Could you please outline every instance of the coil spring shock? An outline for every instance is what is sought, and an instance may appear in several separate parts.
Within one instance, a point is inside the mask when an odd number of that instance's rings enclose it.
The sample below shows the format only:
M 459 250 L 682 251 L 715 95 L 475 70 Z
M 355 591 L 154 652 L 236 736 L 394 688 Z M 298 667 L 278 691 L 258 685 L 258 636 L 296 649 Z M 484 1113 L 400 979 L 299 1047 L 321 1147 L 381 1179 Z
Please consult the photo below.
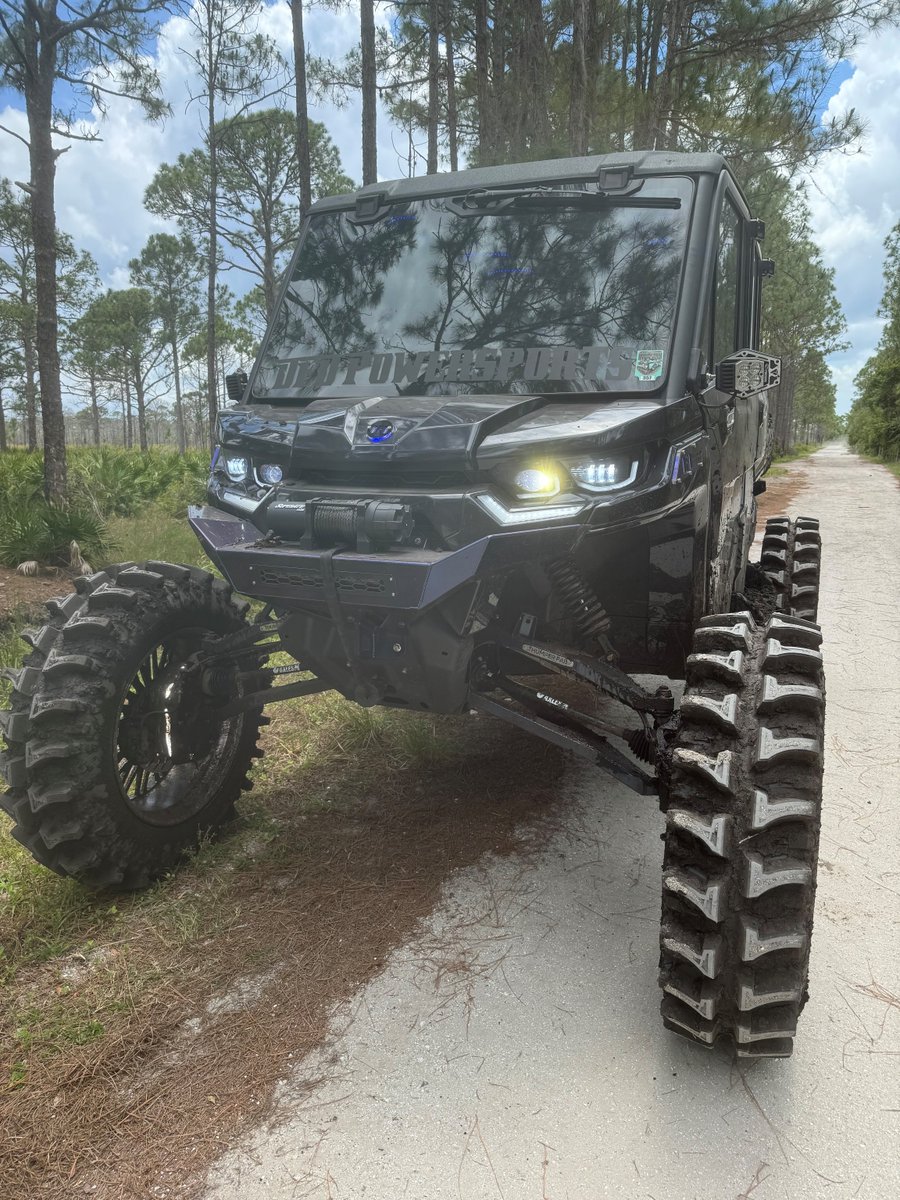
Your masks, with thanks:
M 614 661 L 617 656 L 608 637 L 610 620 L 595 590 L 586 580 L 571 558 L 562 557 L 545 564 L 545 570 L 561 601 L 574 621 L 578 631 L 585 640 L 599 644 L 604 657 L 609 661 Z

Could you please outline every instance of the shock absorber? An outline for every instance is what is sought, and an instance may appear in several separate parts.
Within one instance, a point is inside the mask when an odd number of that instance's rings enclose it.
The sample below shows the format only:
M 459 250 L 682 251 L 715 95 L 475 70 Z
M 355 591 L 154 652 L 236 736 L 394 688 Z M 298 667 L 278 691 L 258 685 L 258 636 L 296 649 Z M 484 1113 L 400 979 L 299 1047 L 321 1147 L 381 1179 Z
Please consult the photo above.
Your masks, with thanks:
M 561 557 L 545 564 L 545 570 L 558 596 L 574 622 L 579 633 L 586 641 L 597 643 L 603 656 L 608 662 L 614 662 L 617 657 L 608 636 L 610 620 L 595 590 L 586 580 L 571 557 Z

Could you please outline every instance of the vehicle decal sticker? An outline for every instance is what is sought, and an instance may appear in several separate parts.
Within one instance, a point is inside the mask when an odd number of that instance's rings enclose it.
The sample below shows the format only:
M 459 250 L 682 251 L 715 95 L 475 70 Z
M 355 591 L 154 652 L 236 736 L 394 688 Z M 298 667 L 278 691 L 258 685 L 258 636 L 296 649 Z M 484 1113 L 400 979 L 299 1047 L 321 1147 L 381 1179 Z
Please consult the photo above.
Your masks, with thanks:
M 634 375 L 637 380 L 643 382 L 654 381 L 662 377 L 664 364 L 664 350 L 655 348 L 647 350 L 637 350 L 635 356 Z
M 630 378 L 630 351 L 598 346 L 555 345 L 526 347 L 493 347 L 413 352 L 364 352 L 279 359 L 263 368 L 269 377 L 265 386 L 278 390 L 287 389 L 314 390 L 335 384 L 355 385 L 367 382 L 372 385 L 425 383 L 486 382 L 507 383 L 518 378 L 531 382 L 572 380 L 586 382 L 604 380 L 611 384 Z M 647 374 L 636 376 L 641 380 L 651 380 L 661 377 L 663 350 L 637 351 L 636 361 L 644 363 Z
M 561 655 L 538 646 L 530 644 L 522 644 L 520 648 L 522 651 L 532 656 L 546 660 L 568 668 L 574 667 L 573 661 Z

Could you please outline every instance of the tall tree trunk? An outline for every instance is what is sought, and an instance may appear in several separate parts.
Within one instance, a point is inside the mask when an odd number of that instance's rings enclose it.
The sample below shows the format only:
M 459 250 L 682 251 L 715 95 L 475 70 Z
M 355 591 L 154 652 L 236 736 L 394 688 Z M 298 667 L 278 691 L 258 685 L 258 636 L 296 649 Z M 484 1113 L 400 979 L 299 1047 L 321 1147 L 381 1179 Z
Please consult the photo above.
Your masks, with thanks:
M 507 11 L 507 0 L 494 0 L 490 45 L 491 83 L 488 98 L 488 104 L 492 115 L 489 127 L 488 156 L 486 161 L 491 164 L 501 161 L 506 152 L 506 135 L 509 101 L 506 75 L 507 43 L 506 35 L 508 18 Z
M 521 13 L 521 34 L 516 47 L 518 60 L 511 100 L 515 113 L 515 134 L 512 149 L 514 158 L 535 156 L 535 152 L 542 155 L 549 152 L 550 126 L 549 64 L 545 32 L 543 0 L 517 0 L 517 15 Z
M 177 335 L 171 337 L 175 395 L 175 411 L 176 439 L 179 454 L 184 455 L 186 447 L 185 423 L 180 374 L 180 360 Z
M 210 3 L 207 7 L 207 114 L 209 174 L 209 206 L 207 298 L 206 360 L 207 374 L 207 401 L 209 422 L 208 439 L 210 450 L 214 445 L 218 400 L 216 380 L 216 280 L 218 243 L 217 231 L 218 148 L 215 124 L 216 65 L 214 54 L 215 38 L 214 7 Z
M 649 101 L 644 116 L 643 139 L 646 144 L 638 148 L 655 149 L 660 145 L 657 106 L 657 90 L 659 82 L 659 61 L 664 19 L 664 5 L 660 2 L 653 13 L 649 37 L 649 46 L 647 60 L 647 80 L 646 93 Z
M 23 31 L 27 54 L 30 46 L 33 69 L 27 74 L 26 105 L 29 130 L 30 192 L 32 231 L 35 253 L 36 345 L 41 396 L 41 410 L 44 456 L 44 489 L 47 499 L 60 503 L 66 500 L 67 482 L 64 416 L 63 412 L 58 344 L 56 230 L 54 198 L 56 155 L 52 144 L 53 84 L 56 74 L 56 41 L 42 36 L 39 53 L 35 45 L 36 31 L 31 21 L 25 21 Z
M 776 390 L 774 398 L 775 411 L 774 422 L 774 453 L 779 454 L 789 453 L 793 447 L 793 423 L 794 393 L 796 385 L 796 375 L 793 355 L 783 355 L 780 384 Z
M 35 450 L 37 446 L 37 392 L 36 365 L 34 341 L 31 332 L 26 330 L 23 337 L 24 386 L 25 404 L 25 435 L 26 445 L 29 450 Z
M 125 409 L 125 447 L 129 449 L 133 448 L 133 427 L 131 393 L 129 377 L 126 370 L 123 377 L 124 385 Z
M 488 13 L 487 0 L 475 0 L 475 51 L 476 73 L 476 94 L 478 129 L 477 162 L 482 165 L 490 162 L 491 128 L 490 114 L 489 43 Z
M 100 447 L 100 416 L 97 393 L 97 381 L 95 373 L 92 369 L 89 376 L 89 381 L 91 408 L 92 436 L 94 446 Z
M 271 320 L 275 308 L 277 288 L 276 259 L 271 215 L 264 207 L 262 220 L 263 228 L 263 290 L 267 324 Z
M 377 84 L 375 50 L 374 0 L 360 0 L 362 120 L 362 165 L 364 185 L 377 182 L 377 129 L 376 122 Z
M 620 108 L 618 124 L 618 149 L 624 151 L 626 147 L 626 132 L 632 123 L 628 119 L 629 106 L 628 102 L 631 89 L 630 85 L 629 64 L 631 52 L 631 40 L 633 12 L 633 0 L 627 0 L 622 42 L 622 55 L 620 75 Z
M 8 448 L 7 439 L 7 433 L 5 412 L 2 397 L 2 388 L 0 388 L 0 453 L 6 452 Z
M 456 89 L 456 77 L 453 26 L 453 0 L 445 0 L 444 9 L 444 29 L 446 65 L 447 112 L 448 146 L 451 171 L 458 171 L 458 119 Z
M 292 23 L 294 70 L 295 74 L 296 152 L 299 176 L 300 203 L 304 215 L 311 205 L 311 172 L 308 115 L 304 25 L 303 27 L 303 0 L 290 0 Z
M 572 56 L 571 67 L 569 118 L 569 139 L 570 153 L 574 155 L 583 155 L 587 153 L 587 137 L 586 106 L 588 85 L 586 47 L 588 16 L 588 9 L 594 0 L 573 0 Z
M 654 104 L 654 124 L 656 145 L 661 148 L 670 146 L 671 126 L 673 113 L 674 79 L 680 48 L 683 0 L 670 0 L 666 8 L 665 44 L 666 48 L 663 68 L 660 77 Z
M 137 408 L 139 443 L 139 447 L 142 453 L 147 453 L 149 448 L 147 426 L 144 382 L 139 364 L 136 364 L 134 370 L 135 395 Z
M 438 167 L 438 133 L 440 94 L 439 79 L 440 66 L 439 51 L 439 0 L 429 0 L 428 11 L 428 106 L 427 129 L 427 161 L 426 170 L 428 174 L 436 174 Z

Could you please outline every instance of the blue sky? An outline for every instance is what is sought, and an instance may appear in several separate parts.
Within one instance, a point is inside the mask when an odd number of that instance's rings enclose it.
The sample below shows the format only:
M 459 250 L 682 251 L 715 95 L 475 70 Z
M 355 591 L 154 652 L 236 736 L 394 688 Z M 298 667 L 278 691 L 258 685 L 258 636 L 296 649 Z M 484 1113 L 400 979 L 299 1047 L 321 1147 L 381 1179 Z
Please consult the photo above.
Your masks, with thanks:
M 848 319 L 851 349 L 832 359 L 841 412 L 850 407 L 854 376 L 876 344 L 881 329 L 876 313 L 881 291 L 882 241 L 900 215 L 900 123 L 896 98 L 900 92 L 900 30 L 886 30 L 861 42 L 848 63 L 838 64 L 822 112 L 833 116 L 852 106 L 867 125 L 866 136 L 858 154 L 828 154 L 807 177 L 814 232 L 826 263 L 835 269 L 837 292 Z M 59 225 L 98 260 L 105 284 L 119 287 L 127 283 L 127 261 L 138 253 L 149 235 L 166 225 L 143 210 L 142 195 L 160 161 L 169 161 L 198 143 L 199 113 L 188 102 L 189 61 L 180 49 L 189 39 L 184 18 L 174 17 L 165 22 L 154 53 L 173 115 L 162 127 L 147 124 L 134 104 L 112 101 L 105 121 L 91 117 L 103 140 L 92 144 L 77 142 L 58 160 L 57 213 Z M 305 14 L 309 52 L 338 60 L 358 39 L 358 5 L 354 2 L 339 12 L 313 7 Z M 358 100 L 352 99 L 341 109 L 331 104 L 313 105 L 311 115 L 325 123 L 342 154 L 344 169 L 358 181 L 361 175 L 360 117 Z M 392 129 L 383 111 L 379 123 L 379 171 L 384 178 L 405 174 L 406 139 L 401 130 Z M 28 177 L 27 154 L 22 143 L 0 132 L 0 173 L 18 181 Z M 290 15 L 286 0 L 275 0 L 266 7 L 262 23 L 288 56 L 290 52 Z M 24 134 L 25 122 L 18 98 L 0 91 L 0 123 Z M 388 21 L 388 5 L 381 4 L 378 20 Z M 239 277 L 228 280 L 237 292 L 243 290 Z

